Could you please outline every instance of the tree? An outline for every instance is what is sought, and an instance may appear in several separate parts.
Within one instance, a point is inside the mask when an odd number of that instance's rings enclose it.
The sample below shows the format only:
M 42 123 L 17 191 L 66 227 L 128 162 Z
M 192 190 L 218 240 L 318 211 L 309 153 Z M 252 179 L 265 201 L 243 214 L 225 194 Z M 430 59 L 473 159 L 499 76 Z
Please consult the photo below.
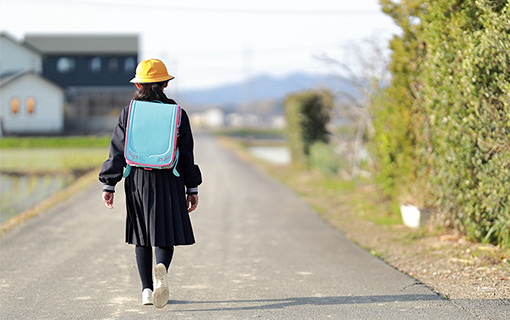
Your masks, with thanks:
M 360 43 L 354 42 L 345 45 L 346 56 L 352 57 L 349 62 L 344 62 L 324 54 L 318 57 L 332 68 L 332 73 L 338 77 L 340 84 L 334 93 L 338 98 L 339 102 L 336 106 L 333 113 L 333 123 L 349 121 L 350 125 L 346 125 L 352 130 L 346 130 L 345 125 L 341 128 L 332 127 L 331 131 L 337 145 L 341 148 L 351 167 L 350 173 L 344 170 L 344 174 L 352 178 L 358 177 L 361 172 L 362 151 L 367 141 L 372 140 L 374 129 L 373 119 L 374 113 L 374 105 L 381 90 L 381 86 L 389 81 L 388 68 L 388 58 L 384 48 L 376 35 L 364 40 Z
M 285 104 L 285 111 L 287 122 L 287 139 L 291 150 L 292 160 L 295 163 L 307 164 L 310 148 L 315 142 L 329 142 L 329 133 L 326 127 L 330 120 L 331 111 L 333 107 L 333 102 L 332 95 L 327 91 L 309 91 L 289 95 L 286 99 Z

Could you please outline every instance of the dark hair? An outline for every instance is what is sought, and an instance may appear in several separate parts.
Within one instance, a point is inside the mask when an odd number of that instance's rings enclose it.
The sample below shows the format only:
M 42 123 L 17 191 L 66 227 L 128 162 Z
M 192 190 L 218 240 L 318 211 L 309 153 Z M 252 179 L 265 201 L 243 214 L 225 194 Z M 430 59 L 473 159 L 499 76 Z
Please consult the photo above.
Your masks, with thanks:
M 167 97 L 164 93 L 162 89 L 163 85 L 169 81 L 162 81 L 164 82 L 146 83 L 141 83 L 142 88 L 135 92 L 133 99 L 141 101 L 151 101 L 158 100 L 164 103 L 170 103 L 175 104 L 175 102 Z

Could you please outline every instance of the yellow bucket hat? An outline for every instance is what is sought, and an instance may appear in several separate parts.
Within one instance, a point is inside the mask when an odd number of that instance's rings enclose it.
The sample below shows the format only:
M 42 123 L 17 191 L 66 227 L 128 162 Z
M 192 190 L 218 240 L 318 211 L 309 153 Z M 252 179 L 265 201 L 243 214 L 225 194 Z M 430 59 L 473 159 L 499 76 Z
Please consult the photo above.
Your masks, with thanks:
M 149 60 L 144 60 L 139 63 L 136 69 L 136 73 L 134 78 L 129 82 L 134 83 L 149 83 L 160 82 L 170 80 L 174 78 L 174 77 L 168 74 L 166 67 L 163 62 L 157 59 L 147 59 Z

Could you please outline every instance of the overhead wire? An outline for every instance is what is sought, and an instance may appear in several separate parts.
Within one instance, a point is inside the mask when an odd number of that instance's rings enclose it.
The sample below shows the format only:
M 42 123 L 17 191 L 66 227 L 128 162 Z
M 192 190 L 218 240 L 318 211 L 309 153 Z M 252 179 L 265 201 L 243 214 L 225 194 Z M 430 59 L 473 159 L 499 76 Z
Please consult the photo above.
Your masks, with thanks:
M 250 14 L 291 15 L 357 15 L 376 14 L 380 13 L 380 10 L 369 9 L 353 10 L 306 10 L 284 9 L 269 9 L 247 8 L 233 8 L 199 7 L 190 7 L 169 5 L 161 2 L 155 3 L 134 1 L 132 2 L 108 0 L 46 0 L 46 2 L 60 2 L 82 4 L 88 4 L 111 5 L 117 6 L 120 5 L 133 7 L 154 8 L 181 11 L 186 11 L 210 13 Z M 27 0 L 34 2 L 40 2 L 37 0 Z

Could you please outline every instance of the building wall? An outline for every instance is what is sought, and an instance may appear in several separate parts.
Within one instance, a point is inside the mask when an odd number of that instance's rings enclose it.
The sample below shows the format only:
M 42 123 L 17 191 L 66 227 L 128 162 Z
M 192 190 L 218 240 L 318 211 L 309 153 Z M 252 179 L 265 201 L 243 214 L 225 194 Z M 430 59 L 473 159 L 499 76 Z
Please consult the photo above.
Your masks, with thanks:
M 65 120 L 66 124 L 65 128 L 66 132 L 76 134 L 82 133 L 111 132 L 115 126 L 118 116 L 123 108 L 127 106 L 132 98 L 136 88 L 132 84 L 128 86 L 118 87 L 111 86 L 95 87 L 72 87 L 67 89 L 67 97 L 68 105 L 66 109 Z
M 38 73 L 42 73 L 42 59 L 39 54 L 19 44 L 4 36 L 0 36 L 0 48 L 1 52 L 0 57 L 0 74 L 13 73 L 22 70 L 33 70 Z
M 62 89 L 54 84 L 34 74 L 25 74 L 17 79 L 0 87 L 0 114 L 3 132 L 7 134 L 13 134 L 20 133 L 24 134 L 31 133 L 59 133 L 63 131 L 64 127 L 64 114 L 63 110 L 64 98 L 64 93 Z M 13 113 L 13 105 L 17 99 L 18 103 L 17 113 Z M 33 102 L 33 112 L 29 113 L 30 98 Z
M 102 55 L 58 54 L 47 54 L 43 61 L 43 75 L 58 84 L 64 87 L 79 86 L 122 86 L 129 85 L 129 81 L 134 77 L 137 63 L 137 55 L 126 55 L 118 54 Z

